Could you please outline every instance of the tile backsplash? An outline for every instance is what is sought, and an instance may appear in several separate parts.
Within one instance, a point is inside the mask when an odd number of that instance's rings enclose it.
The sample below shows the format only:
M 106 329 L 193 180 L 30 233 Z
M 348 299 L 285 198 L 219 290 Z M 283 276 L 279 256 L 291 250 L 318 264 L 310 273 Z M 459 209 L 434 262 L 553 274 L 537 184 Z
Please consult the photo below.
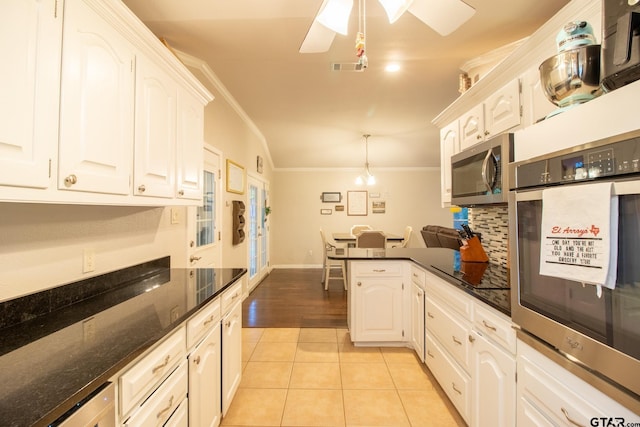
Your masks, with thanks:
M 508 209 L 506 205 L 494 206 L 470 208 L 468 215 L 468 223 L 473 230 L 482 234 L 482 244 L 491 262 L 508 267 L 507 261 L 508 245 Z

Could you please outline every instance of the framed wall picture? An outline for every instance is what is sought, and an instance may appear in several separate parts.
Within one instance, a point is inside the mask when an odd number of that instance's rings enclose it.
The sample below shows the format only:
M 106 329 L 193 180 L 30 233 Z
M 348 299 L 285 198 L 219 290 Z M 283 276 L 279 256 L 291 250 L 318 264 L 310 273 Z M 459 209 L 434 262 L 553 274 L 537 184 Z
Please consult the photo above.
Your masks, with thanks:
M 341 193 L 339 192 L 323 192 L 321 195 L 321 199 L 323 203 L 340 203 L 342 199 Z
M 245 169 L 240 165 L 228 159 L 226 161 L 226 190 L 233 193 L 240 194 L 244 194 L 245 188 Z
M 347 215 L 354 216 L 366 216 L 368 213 L 368 191 L 347 191 Z

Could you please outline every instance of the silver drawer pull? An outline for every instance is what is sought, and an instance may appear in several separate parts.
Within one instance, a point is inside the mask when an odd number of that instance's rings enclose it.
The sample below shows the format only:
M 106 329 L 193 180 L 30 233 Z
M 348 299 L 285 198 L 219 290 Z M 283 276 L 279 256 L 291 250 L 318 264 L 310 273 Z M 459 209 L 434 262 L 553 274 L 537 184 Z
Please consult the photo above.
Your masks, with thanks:
M 386 269 L 374 269 L 373 272 L 380 273 L 386 272 Z
M 194 363 L 197 365 L 199 364 L 201 360 L 200 356 L 198 356 L 194 359 Z
M 427 355 L 432 358 L 436 357 L 428 350 L 427 351 Z
M 164 417 L 166 413 L 170 410 L 173 405 L 174 396 L 172 395 L 169 400 L 169 405 L 157 413 L 157 419 L 160 419 Z
M 463 345 L 461 344 L 463 343 L 454 336 L 452 336 L 452 340 L 455 341 L 453 342 L 459 345 Z
M 468 336 L 469 342 L 473 343 L 474 341 L 475 343 L 476 338 L 471 335 Z
M 434 317 L 432 313 L 431 312 L 427 312 L 427 315 L 428 317 L 433 319 Z
M 165 358 L 163 363 L 153 368 L 152 373 L 153 374 L 154 374 L 159 370 L 161 370 L 167 366 L 170 359 L 170 357 L 168 354 Z
M 233 300 L 239 296 L 238 292 L 237 292 L 230 298 Z
M 211 315 L 208 319 L 204 321 L 204 326 L 206 326 L 214 321 L 215 319 L 214 315 Z
M 461 389 L 460 391 L 456 386 L 455 383 L 452 382 L 452 387 L 454 391 L 461 395 L 462 395 Z
M 496 327 L 493 326 L 489 324 L 485 321 L 483 320 L 482 322 L 485 327 L 490 330 L 495 332 L 496 331 L 497 331 Z
M 200 260 L 202 257 L 192 255 L 191 257 L 190 255 L 190 262 L 192 262 Z
M 561 407 L 561 410 L 567 421 L 573 425 L 580 427 L 585 427 L 584 425 L 577 422 L 571 418 L 567 410 L 563 407 Z

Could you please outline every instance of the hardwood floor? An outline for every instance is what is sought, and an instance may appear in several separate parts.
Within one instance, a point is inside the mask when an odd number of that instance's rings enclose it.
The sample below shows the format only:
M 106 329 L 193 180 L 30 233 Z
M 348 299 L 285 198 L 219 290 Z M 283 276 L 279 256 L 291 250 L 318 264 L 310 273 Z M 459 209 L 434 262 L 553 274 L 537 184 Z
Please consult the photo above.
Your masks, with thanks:
M 243 327 L 278 328 L 346 328 L 347 306 L 347 298 L 341 280 L 330 280 L 329 290 L 325 291 L 321 283 L 322 269 L 274 269 L 252 292 L 243 303 Z

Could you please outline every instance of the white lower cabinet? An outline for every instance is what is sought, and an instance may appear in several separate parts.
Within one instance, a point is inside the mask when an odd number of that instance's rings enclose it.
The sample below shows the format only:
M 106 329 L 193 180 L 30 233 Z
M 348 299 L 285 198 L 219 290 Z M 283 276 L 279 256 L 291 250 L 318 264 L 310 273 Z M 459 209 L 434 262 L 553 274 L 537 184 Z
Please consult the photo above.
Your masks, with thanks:
M 221 420 L 221 343 L 220 324 L 216 323 L 214 327 L 189 355 L 189 409 L 188 409 L 190 425 L 201 427 L 215 427 L 219 425 Z
M 242 348 L 242 303 L 240 298 L 222 318 L 222 413 L 224 418 L 229 408 L 241 381 L 242 367 L 242 360 L 241 356 Z M 236 291 L 241 292 L 241 286 Z
M 515 410 L 516 372 L 515 352 L 516 346 L 515 334 L 509 318 L 426 271 L 425 314 L 426 336 L 426 351 L 425 362 L 457 409 L 464 420 L 472 427 L 497 426 L 516 426 Z
M 187 386 L 188 382 L 187 365 L 184 361 L 154 392 L 128 420 L 124 425 L 128 427 L 154 427 L 164 425 L 169 419 L 187 395 Z
M 485 426 L 506 427 L 515 426 L 515 407 L 516 385 L 515 381 L 516 365 L 515 357 L 500 347 L 492 343 L 483 335 L 474 330 L 469 337 L 472 342 L 473 352 L 471 372 L 473 384 L 473 396 L 471 420 L 473 426 Z
M 541 425 L 572 426 L 634 425 L 640 422 L 640 417 L 613 400 L 591 385 L 571 373 L 521 340 L 518 344 L 517 370 L 518 374 L 517 393 L 517 417 L 519 426 Z
M 352 341 L 356 343 L 396 343 L 408 341 L 410 335 L 405 335 L 405 329 L 410 329 L 410 288 L 404 284 L 409 282 L 405 274 L 404 263 L 393 261 L 384 262 L 376 261 L 356 261 L 349 264 L 351 272 L 350 282 L 349 317 L 350 333 Z

